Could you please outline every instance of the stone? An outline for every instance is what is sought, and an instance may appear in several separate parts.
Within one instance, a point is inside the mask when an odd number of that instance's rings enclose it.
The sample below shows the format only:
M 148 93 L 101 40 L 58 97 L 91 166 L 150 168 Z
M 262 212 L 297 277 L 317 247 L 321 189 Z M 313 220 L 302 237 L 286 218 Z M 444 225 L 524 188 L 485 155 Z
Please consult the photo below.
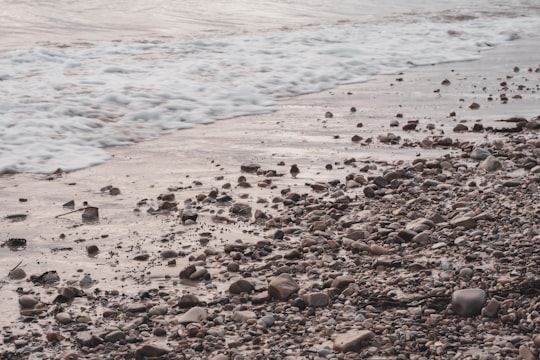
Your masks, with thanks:
M 82 221 L 85 222 L 97 222 L 99 219 L 99 211 L 97 207 L 92 207 L 90 206 L 85 208 L 81 216 L 82 216 Z
M 251 173 L 256 173 L 259 168 L 262 167 L 258 164 L 252 163 L 241 164 L 241 170 L 242 172 Z
M 246 310 L 244 311 L 235 311 L 232 316 L 232 319 L 237 322 L 243 323 L 251 319 L 257 319 L 257 316 L 255 312 Z
M 538 348 L 540 348 L 540 334 L 535 334 L 537 335 L 533 336 L 533 341 L 534 345 Z
M 371 246 L 370 244 L 370 251 L 375 255 L 385 255 L 391 252 L 390 251 L 390 250 L 385 248 L 381 246 L 376 244 L 372 244 Z
M 178 256 L 178 252 L 174 251 L 176 250 L 172 250 L 168 249 L 170 250 L 165 250 L 161 251 L 160 256 L 162 259 L 166 259 L 177 258 Z
M 462 227 L 466 229 L 470 229 L 475 228 L 477 224 L 475 219 L 471 217 L 467 216 L 461 216 L 459 215 L 450 220 L 450 224 L 455 227 Z
M 453 292 L 451 302 L 453 311 L 457 314 L 466 317 L 470 317 L 479 315 L 486 300 L 486 293 L 484 290 L 476 288 L 470 288 L 468 289 L 457 290 Z
M 188 265 L 187 267 L 182 270 L 179 274 L 180 279 L 189 279 L 191 275 L 197 271 L 196 267 L 193 265 Z
M 500 309 L 501 304 L 500 303 L 497 299 L 491 299 L 486 305 L 482 311 L 483 315 L 487 317 L 496 317 Z
M 416 235 L 411 239 L 412 241 L 413 242 L 421 245 L 425 245 L 429 243 L 430 241 L 430 233 L 426 231 L 424 231 Z
M 148 316 L 154 316 L 165 315 L 168 313 L 169 309 L 170 308 L 166 305 L 155 305 L 148 310 Z
M 502 168 L 502 162 L 492 155 L 489 155 L 485 160 L 480 163 L 479 168 L 489 172 L 492 172 L 498 170 Z
M 252 283 L 244 279 L 241 279 L 237 280 L 230 284 L 229 291 L 232 294 L 251 293 L 254 289 L 254 287 Z
M 299 287 L 291 275 L 287 274 L 281 274 L 270 282 L 268 286 L 268 292 L 271 297 L 278 300 L 285 301 L 299 290 Z
M 107 334 L 104 338 L 105 341 L 114 343 L 119 341 L 125 339 L 126 335 L 125 334 L 122 330 L 116 330 Z
M 478 148 L 478 146 L 476 149 L 475 147 L 469 155 L 470 157 L 471 158 L 475 160 L 484 160 L 492 154 L 489 151 L 482 148 Z
M 205 309 L 201 307 L 193 307 L 185 313 L 180 316 L 179 315 L 178 321 L 180 324 L 199 323 L 207 319 L 207 313 Z
M 189 279 L 195 281 L 196 281 L 208 278 L 210 275 L 207 269 L 203 268 L 199 268 L 201 269 L 198 269 L 189 276 Z
M 252 210 L 251 206 L 247 204 L 243 203 L 236 203 L 231 206 L 230 211 L 233 214 L 239 216 L 247 217 L 251 216 Z
M 179 300 L 177 306 L 181 308 L 191 308 L 195 306 L 199 305 L 200 302 L 196 295 L 190 294 L 184 294 Z
M 537 360 L 537 358 L 529 348 L 525 345 L 521 345 L 519 348 L 519 354 L 522 359 L 527 360 Z
M 382 176 L 378 176 L 373 179 L 373 183 L 379 188 L 383 188 L 387 186 L 388 185 L 388 181 L 383 177 Z
M 458 124 L 453 128 L 453 132 L 467 132 L 469 129 L 466 125 L 462 124 Z
M 304 302 L 309 306 L 318 307 L 324 307 L 328 305 L 330 301 L 330 299 L 327 293 L 321 292 L 315 292 L 313 293 L 309 293 L 304 295 L 303 298 Z
M 27 309 L 33 309 L 39 302 L 39 300 L 33 296 L 29 295 L 21 295 L 23 296 L 19 297 L 19 303 L 22 308 Z
M 332 282 L 331 286 L 333 287 L 341 290 L 345 288 L 350 284 L 355 282 L 355 280 L 353 276 L 347 275 L 343 275 L 341 276 L 337 276 Z
M 25 272 L 22 268 L 15 268 L 10 271 L 8 275 L 9 279 L 14 280 L 19 280 L 23 279 L 27 276 Z
M 376 334 L 368 330 L 352 330 L 344 334 L 341 334 L 336 337 L 334 341 L 334 350 L 339 351 L 344 353 L 349 352 L 358 352 L 367 346 L 372 341 Z
M 198 215 L 197 213 L 191 210 L 182 210 L 180 214 L 181 221 L 185 224 L 188 220 L 195 222 L 197 221 Z
M 57 314 L 56 314 L 55 318 L 57 322 L 61 323 L 62 324 L 68 324 L 72 322 L 73 320 L 70 314 L 66 312 L 61 312 Z
M 156 358 L 170 353 L 171 351 L 170 349 L 162 345 L 146 344 L 139 348 L 135 352 L 135 360 L 143 360 L 149 358 Z

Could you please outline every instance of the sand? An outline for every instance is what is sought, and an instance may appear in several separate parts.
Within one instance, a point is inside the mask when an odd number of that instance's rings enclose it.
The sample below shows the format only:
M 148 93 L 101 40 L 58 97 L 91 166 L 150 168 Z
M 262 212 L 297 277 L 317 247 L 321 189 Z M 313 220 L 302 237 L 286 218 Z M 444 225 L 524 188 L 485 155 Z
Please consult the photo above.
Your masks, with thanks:
M 27 280 L 8 280 L 8 272 L 17 265 L 29 276 L 56 270 L 63 286 L 71 284 L 77 286 L 85 274 L 96 282 L 87 292 L 117 290 L 128 298 L 148 289 L 160 286 L 176 296 L 192 291 L 205 301 L 212 301 L 219 294 L 226 294 L 229 284 L 220 267 L 211 264 L 206 268 L 215 280 L 211 285 L 178 283 L 178 273 L 208 248 L 222 250 L 224 244 L 240 239 L 247 244 L 271 240 L 274 232 L 252 220 L 242 221 L 229 214 L 229 206 L 203 206 L 195 201 L 197 194 L 207 194 L 214 188 L 233 196 L 235 200 L 272 214 L 272 201 L 285 187 L 300 194 L 313 192 L 312 184 L 345 178 L 350 173 L 367 166 L 366 178 L 381 174 L 387 165 L 405 164 L 418 159 L 440 159 L 447 155 L 460 158 L 462 149 L 450 146 L 419 147 L 419 142 L 426 138 L 435 142 L 446 137 L 476 144 L 507 139 L 507 135 L 490 132 L 453 132 L 454 127 L 460 123 L 471 129 L 476 124 L 498 128 L 515 126 L 498 120 L 519 116 L 528 120 L 539 115 L 540 73 L 534 71 L 539 68 L 540 50 L 538 39 L 518 40 L 488 52 L 479 61 L 419 67 L 401 74 L 380 76 L 369 82 L 344 86 L 327 91 L 279 101 L 271 114 L 223 120 L 213 124 L 176 132 L 161 138 L 129 146 L 109 149 L 111 161 L 88 169 L 56 175 L 19 174 L 0 176 L 0 210 L 1 242 L 19 238 L 26 240 L 26 247 L 18 251 L 0 247 L 1 303 L 5 313 L 0 322 L 3 328 L 24 330 L 26 325 L 36 330 L 40 326 L 21 323 L 18 301 L 20 294 L 28 292 L 40 297 L 44 303 L 51 304 L 58 286 L 42 288 Z M 150 214 L 147 209 L 159 207 L 158 195 L 173 192 L 179 209 L 190 209 L 199 213 L 195 225 L 183 225 L 176 210 L 168 214 Z M 90 205 L 99 208 L 99 223 L 83 224 L 80 212 L 59 216 L 70 211 L 62 205 L 73 199 L 77 210 Z M 240 172 L 241 164 L 255 163 L 267 170 L 275 170 L 277 175 L 264 184 L 265 176 Z M 175 267 L 159 255 L 165 248 L 183 252 L 185 256 L 176 258 Z M 384 144 L 379 140 L 390 132 L 401 139 L 398 145 Z M 417 130 L 405 131 L 401 128 L 410 121 L 418 121 Z M 288 173 L 291 164 L 298 164 L 300 172 L 295 179 Z M 97 256 L 89 256 L 86 248 L 92 244 L 100 248 Z M 238 178 L 244 175 L 252 187 L 238 187 Z M 216 214 L 231 219 L 234 223 L 215 222 Z M 5 217 L 19 214 L 27 215 L 22 222 Z M 110 195 L 108 185 L 119 188 L 120 195 Z M 148 253 L 149 261 L 136 261 L 135 256 Z M 259 278 L 255 282 L 263 287 L 267 279 Z M 344 163 L 354 158 L 354 168 Z M 504 93 L 509 101 L 503 102 L 499 96 Z M 13 346 L 8 343 L 0 346 L 10 350 Z M 480 104 L 478 109 L 469 108 L 472 103 Z M 538 134 L 529 132 L 527 138 L 534 138 Z M 356 135 L 362 138 L 357 142 L 350 140 Z M 524 170 L 517 170 L 514 176 L 520 176 Z M 444 79 L 451 81 L 449 85 L 442 85 Z M 396 127 L 389 126 L 394 121 L 400 124 Z

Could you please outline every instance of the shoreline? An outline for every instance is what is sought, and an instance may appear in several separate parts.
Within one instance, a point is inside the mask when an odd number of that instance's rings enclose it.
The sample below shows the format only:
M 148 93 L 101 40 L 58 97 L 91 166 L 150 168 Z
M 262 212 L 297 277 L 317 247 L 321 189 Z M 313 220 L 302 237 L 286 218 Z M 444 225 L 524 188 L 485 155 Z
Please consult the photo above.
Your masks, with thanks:
M 481 256 L 470 264 L 464 258 L 472 253 L 503 252 L 502 259 L 511 259 L 489 233 L 491 220 L 467 214 L 482 204 L 483 191 L 522 207 L 521 218 L 535 217 L 536 175 L 511 154 L 515 151 L 537 159 L 537 129 L 508 135 L 470 131 L 474 126 L 513 127 L 496 121 L 517 116 L 534 119 L 540 97 L 538 62 L 540 47 L 531 39 L 496 48 L 476 62 L 443 64 L 415 68 L 398 75 L 377 76 L 374 80 L 278 102 L 276 113 L 223 120 L 131 146 L 108 149 L 113 157 L 108 163 L 58 176 L 19 174 L 0 177 L 0 196 L 6 204 L 1 214 L 6 239 L 26 239 L 26 248 L 17 252 L 1 247 L 0 271 L 5 275 L 20 262 L 27 276 L 22 280 L 3 279 L 1 301 L 12 315 L 2 319 L 5 352 L 14 356 L 42 344 L 45 354 L 56 346 L 66 355 L 75 343 L 81 357 L 102 353 L 110 346 L 119 353 L 143 352 L 144 344 L 158 344 L 160 349 L 189 347 L 204 342 L 189 333 L 210 332 L 223 346 L 214 352 L 252 355 L 263 350 L 253 339 L 268 341 L 268 349 L 277 346 L 276 337 L 289 336 L 301 330 L 302 318 L 312 323 L 314 340 L 303 350 L 299 344 L 289 344 L 297 358 L 330 350 L 329 356 L 341 356 L 332 341 L 346 330 L 369 329 L 377 338 L 359 350 L 365 357 L 392 356 L 392 336 L 398 336 L 396 314 L 412 318 L 418 309 L 387 308 L 363 301 L 362 286 L 373 293 L 395 291 L 397 301 L 410 301 L 411 292 L 386 282 L 430 272 L 425 286 L 442 287 L 441 296 L 463 287 L 485 286 L 492 299 L 498 287 L 482 281 L 486 273 L 495 277 L 493 261 Z M 296 311 L 295 295 L 288 301 L 257 301 L 266 293 L 267 283 L 285 271 L 293 274 L 300 296 L 324 292 L 332 305 Z M 430 229 L 430 239 L 409 244 L 391 240 L 418 215 L 431 218 L 438 209 L 450 223 L 456 213 L 474 218 L 475 227 L 438 225 Z M 479 162 L 462 156 L 485 142 L 485 148 L 504 159 L 501 171 L 485 174 L 476 168 Z M 401 196 L 390 184 L 373 187 L 374 197 L 365 193 L 381 175 L 413 168 L 421 185 L 411 185 L 403 174 L 395 178 L 412 189 Z M 176 305 L 187 293 L 195 295 L 211 320 L 177 324 L 185 309 Z M 83 225 L 80 213 L 54 218 L 69 211 L 61 206 L 73 199 L 77 210 L 86 205 L 99 207 L 99 223 Z M 434 326 L 457 318 L 449 306 L 423 308 L 422 322 L 434 321 Z M 70 286 L 80 288 L 85 275 L 98 282 L 83 288 L 85 295 L 60 304 L 54 302 L 57 291 Z M 417 354 L 424 345 L 435 351 L 465 352 L 458 345 L 443 346 L 417 335 L 410 354 Z M 522 345 L 537 352 L 531 340 L 538 330 L 536 317 L 515 348 L 503 350 L 513 357 Z M 523 247 L 534 250 L 527 255 L 533 262 L 537 228 L 524 220 Z M 147 213 L 165 205 L 157 196 L 173 192 L 178 210 L 167 215 Z M 44 286 L 27 281 L 29 276 L 57 270 L 60 281 Z M 340 296 L 347 287 L 323 285 L 342 276 L 352 276 L 357 287 Z M 230 284 L 240 279 L 251 281 L 253 289 L 245 294 L 230 294 Z M 166 336 L 159 336 L 140 325 L 130 327 L 143 313 L 152 318 L 150 329 L 164 328 Z M 40 300 L 21 318 L 18 301 L 24 293 Z M 202 275 L 194 279 L 179 279 L 179 272 L 194 264 Z M 309 309 L 316 308 L 324 319 L 339 318 L 339 324 L 315 323 Z M 232 202 L 221 204 L 208 195 L 215 189 L 232 197 Z M 241 164 L 256 163 L 268 173 L 242 173 Z M 248 219 L 240 212 L 230 212 L 234 203 L 248 204 L 252 211 Z M 503 315 L 520 314 L 506 302 L 503 312 L 488 324 L 497 325 Z M 279 324 L 280 332 L 259 322 L 270 313 Z M 125 337 L 117 341 L 104 341 L 111 328 L 119 329 Z M 242 339 L 220 331 L 228 326 L 237 327 Z M 347 224 L 372 224 L 351 235 Z M 167 306 L 170 312 L 147 315 L 153 306 Z M 301 172 L 293 179 L 289 173 L 290 164 L 298 164 Z M 534 309 L 525 296 L 516 299 L 528 311 Z M 401 129 L 410 121 L 419 121 L 414 132 Z M 469 343 L 488 353 L 494 349 L 484 343 Z M 36 337 L 17 334 L 21 329 L 43 333 Z M 382 314 L 390 323 L 375 324 L 375 314 Z M 63 325 L 57 314 L 68 313 L 72 319 Z M 365 319 L 351 323 L 345 318 L 352 313 Z M 435 145 L 444 138 L 452 138 L 453 146 Z M 452 130 L 460 123 L 470 130 L 458 133 Z M 5 216 L 23 214 L 23 221 L 13 221 Z M 518 191 L 527 196 L 512 200 L 511 191 Z M 466 279 L 461 273 L 467 266 L 474 274 Z M 186 223 L 189 213 L 198 214 L 193 224 Z M 332 219 L 337 210 L 344 212 L 345 219 Z M 93 346 L 90 339 L 98 334 L 102 342 Z M 96 246 L 100 252 L 89 257 L 90 246 Z M 355 272 L 355 266 L 371 277 L 367 279 Z M 286 231 L 283 240 L 275 237 L 278 230 Z M 120 195 L 112 195 L 110 186 L 120 189 Z M 387 265 L 400 260 L 402 269 Z M 297 200 L 286 198 L 291 192 L 299 195 Z M 380 143 L 398 138 L 397 145 Z M 268 216 L 254 219 L 257 210 Z M 251 186 L 237 181 L 243 175 Z M 249 331 L 259 334 L 246 341 Z M 148 260 L 133 260 L 146 253 Z M 208 356 L 206 349 L 194 358 Z M 473 102 L 480 106 L 475 110 L 469 108 Z M 410 269 L 411 262 L 423 269 Z M 509 100 L 502 105 L 503 92 Z M 115 317 L 103 316 L 114 310 Z M 472 320 L 482 322 L 482 314 Z M 358 180 L 351 183 L 350 173 Z

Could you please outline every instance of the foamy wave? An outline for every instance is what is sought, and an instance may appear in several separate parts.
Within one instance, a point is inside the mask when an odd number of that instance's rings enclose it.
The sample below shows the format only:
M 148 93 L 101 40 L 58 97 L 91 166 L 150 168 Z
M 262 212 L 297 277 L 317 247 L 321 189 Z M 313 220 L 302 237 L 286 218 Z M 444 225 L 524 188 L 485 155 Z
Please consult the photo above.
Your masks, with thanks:
M 420 19 L 412 23 L 361 24 L 322 27 L 308 31 L 282 32 L 191 41 L 150 41 L 142 43 L 104 43 L 84 48 L 34 48 L 0 54 L 0 171 L 50 172 L 59 167 L 68 171 L 93 165 L 108 159 L 104 147 L 128 144 L 158 136 L 167 132 L 241 115 L 270 112 L 275 99 L 329 89 L 340 84 L 366 81 L 373 75 L 398 72 L 412 66 L 454 61 L 473 60 L 479 56 L 478 51 L 514 38 L 516 33 L 524 35 L 538 33 L 540 26 L 539 18 L 517 18 L 513 19 L 478 19 L 456 23 L 436 22 Z

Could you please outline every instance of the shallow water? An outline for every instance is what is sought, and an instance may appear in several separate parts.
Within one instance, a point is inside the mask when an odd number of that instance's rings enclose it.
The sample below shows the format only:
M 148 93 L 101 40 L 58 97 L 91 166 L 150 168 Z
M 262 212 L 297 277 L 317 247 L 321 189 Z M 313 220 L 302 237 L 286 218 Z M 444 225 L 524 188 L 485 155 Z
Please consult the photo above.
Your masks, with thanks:
M 397 1 L 369 2 L 346 0 L 337 5 L 324 1 L 211 1 L 158 1 L 151 4 L 141 1 L 4 1 L 0 2 L 5 20 L 0 26 L 1 39 L 5 50 L 0 57 L 0 171 L 51 172 L 58 168 L 73 170 L 100 163 L 109 158 L 103 147 L 128 144 L 159 136 L 168 132 L 231 117 L 270 112 L 275 99 L 329 89 L 341 84 L 365 81 L 378 74 L 398 72 L 413 66 L 476 59 L 482 51 L 519 37 L 533 36 L 540 32 L 539 6 L 527 1 L 479 1 L 471 5 L 464 1 L 407 2 L 407 7 Z

